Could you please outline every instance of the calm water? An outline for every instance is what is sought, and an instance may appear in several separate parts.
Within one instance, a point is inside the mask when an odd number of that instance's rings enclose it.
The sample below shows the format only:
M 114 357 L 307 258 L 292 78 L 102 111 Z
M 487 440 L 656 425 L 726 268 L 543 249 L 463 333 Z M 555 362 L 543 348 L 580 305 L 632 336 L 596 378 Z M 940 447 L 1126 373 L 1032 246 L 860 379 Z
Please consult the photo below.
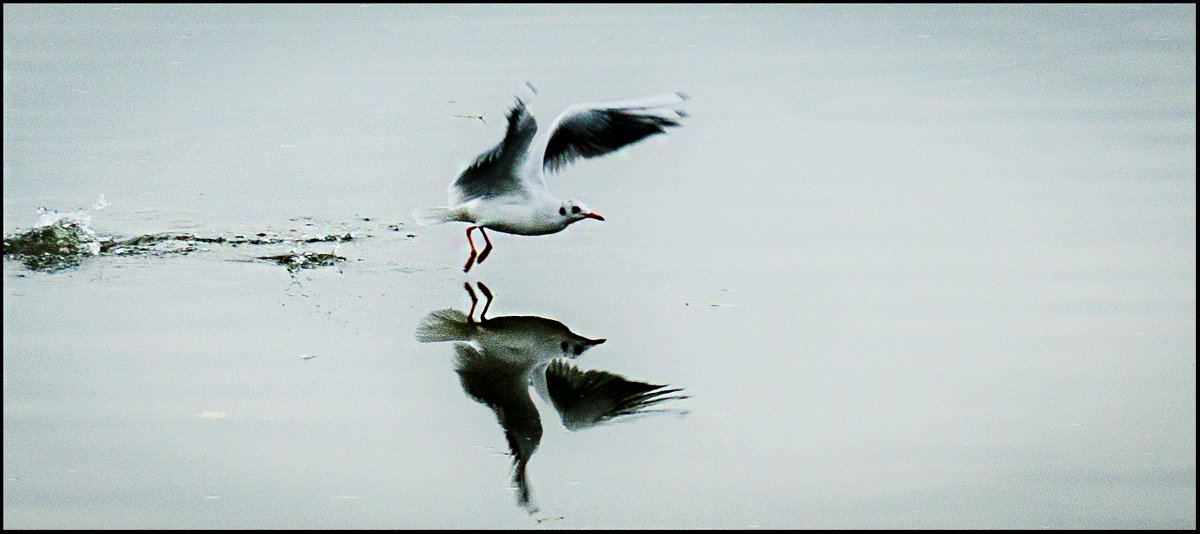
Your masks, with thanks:
M 66 213 L 108 201 L 87 213 L 96 234 L 126 238 L 166 232 L 211 236 L 286 236 L 273 244 L 198 243 L 186 254 L 103 255 L 51 274 L 4 261 L 4 528 L 1196 528 L 1196 6 L 40 6 L 4 5 L 4 234 L 33 228 L 40 206 Z M 416 228 L 410 210 L 445 203 L 445 187 L 465 164 L 501 139 L 506 108 L 526 80 L 540 90 L 531 108 L 544 127 L 568 104 L 678 91 L 690 94 L 684 126 L 603 159 L 580 162 L 550 179 L 552 192 L 582 200 L 606 218 L 537 239 L 498 235 L 489 261 L 464 275 L 464 225 Z M 471 307 L 462 283 L 483 281 L 496 294 L 488 316 L 527 315 L 557 320 L 582 336 L 607 339 L 571 363 L 685 391 L 669 411 L 570 432 L 536 394 L 544 433 L 527 469 L 536 514 L 517 505 L 506 438 L 493 412 L 463 392 L 451 343 L 418 343 L 415 328 L 434 309 Z M 345 262 L 292 272 L 256 257 L 299 251 L 337 253 Z M 306 242 L 304 236 L 353 233 L 348 243 Z

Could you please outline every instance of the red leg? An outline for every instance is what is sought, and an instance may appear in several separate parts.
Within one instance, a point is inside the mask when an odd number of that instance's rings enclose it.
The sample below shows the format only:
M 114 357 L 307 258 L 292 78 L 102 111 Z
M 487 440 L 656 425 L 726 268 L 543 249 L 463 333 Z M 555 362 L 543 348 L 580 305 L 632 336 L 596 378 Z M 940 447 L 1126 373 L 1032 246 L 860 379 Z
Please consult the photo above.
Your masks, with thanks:
M 483 227 L 480 227 L 479 229 L 485 240 L 485 247 L 480 253 L 477 259 L 477 263 L 482 263 L 488 255 L 492 249 L 492 245 Z
M 471 233 L 477 226 L 469 226 L 466 231 L 466 236 L 471 249 L 470 255 L 464 267 L 464 272 L 468 272 L 476 259 L 477 252 L 471 238 Z M 481 232 L 482 234 L 482 228 L 480 228 Z

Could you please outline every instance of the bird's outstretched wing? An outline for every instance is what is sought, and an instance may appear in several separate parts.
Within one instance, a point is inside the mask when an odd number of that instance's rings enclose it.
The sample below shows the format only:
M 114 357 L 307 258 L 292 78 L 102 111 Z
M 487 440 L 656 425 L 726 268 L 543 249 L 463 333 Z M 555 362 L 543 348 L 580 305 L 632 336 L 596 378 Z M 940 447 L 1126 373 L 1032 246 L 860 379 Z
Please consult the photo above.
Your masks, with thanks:
M 619 375 L 597 370 L 581 371 L 562 360 L 555 360 L 548 365 L 545 372 L 547 392 L 553 404 L 559 413 L 565 427 L 571 430 L 578 430 L 620 418 L 646 412 L 652 407 L 667 400 L 688 398 L 686 395 L 672 395 L 683 390 L 666 386 L 628 380 Z
M 549 129 L 550 133 L 541 158 L 541 163 L 546 170 L 555 171 L 579 158 L 591 158 L 605 155 L 653 135 L 664 132 L 667 127 L 679 126 L 679 121 L 687 115 L 674 107 L 688 98 L 683 93 L 667 93 L 642 98 L 598 104 L 580 104 L 572 106 L 559 115 Z
M 450 186 L 449 190 L 452 204 L 458 204 L 476 198 L 498 196 L 522 192 L 525 188 L 519 176 L 519 168 L 537 131 L 536 120 L 528 113 L 524 100 L 518 99 L 508 114 L 505 138 L 492 149 L 480 155 L 476 159 Z

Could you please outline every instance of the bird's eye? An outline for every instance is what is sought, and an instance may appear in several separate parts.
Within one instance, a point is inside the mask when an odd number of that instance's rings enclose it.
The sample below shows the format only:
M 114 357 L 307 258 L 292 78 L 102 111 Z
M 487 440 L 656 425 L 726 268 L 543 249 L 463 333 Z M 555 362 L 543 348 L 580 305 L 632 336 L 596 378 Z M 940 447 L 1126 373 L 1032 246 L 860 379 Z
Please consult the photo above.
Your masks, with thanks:
M 565 207 L 560 207 L 559 211 L 560 215 L 566 215 L 566 211 Z
M 572 206 L 571 211 L 573 214 L 577 214 L 581 211 L 579 207 L 577 206 Z
M 563 341 L 561 344 L 561 348 L 564 353 L 567 351 L 568 347 L 568 343 L 567 341 Z
M 581 355 L 584 350 L 584 346 L 580 345 L 575 345 L 573 351 L 576 356 Z

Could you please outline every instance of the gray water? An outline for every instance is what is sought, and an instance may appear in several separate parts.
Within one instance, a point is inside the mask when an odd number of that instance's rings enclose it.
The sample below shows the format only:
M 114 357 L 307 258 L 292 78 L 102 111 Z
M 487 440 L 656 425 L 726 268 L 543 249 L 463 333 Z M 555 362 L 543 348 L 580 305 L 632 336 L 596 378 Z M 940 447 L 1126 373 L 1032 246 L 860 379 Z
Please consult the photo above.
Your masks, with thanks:
M 186 251 L 87 257 L 78 266 L 47 273 L 4 261 L 4 528 L 1196 528 L 1196 10 L 1194 5 L 1016 6 L 486 6 L 204 6 L 4 5 L 4 231 L 7 237 L 36 226 L 39 207 L 88 217 L 96 234 L 121 239 L 166 232 L 221 238 L 262 234 L 289 238 L 273 244 L 192 243 Z M 672 409 L 571 432 L 537 396 L 545 432 L 527 470 L 536 514 L 516 505 L 508 447 L 496 414 L 464 393 L 449 343 L 417 343 L 415 328 L 431 310 L 470 308 L 463 282 L 484 281 L 496 295 L 488 314 L 553 318 L 583 336 L 608 339 L 572 363 L 684 391 Z M 544 128 L 568 104 L 685 91 L 684 125 L 604 158 L 579 162 L 548 179 L 553 193 L 582 200 L 605 217 L 542 238 L 494 234 L 492 257 L 466 275 L 464 225 L 415 226 L 412 209 L 445 204 L 445 188 L 464 166 L 503 137 L 504 115 L 525 81 L 539 89 L 530 106 Z M 337 254 L 345 262 L 291 271 L 257 257 L 303 251 Z M 303 237 L 348 234 L 348 242 L 306 242 Z

